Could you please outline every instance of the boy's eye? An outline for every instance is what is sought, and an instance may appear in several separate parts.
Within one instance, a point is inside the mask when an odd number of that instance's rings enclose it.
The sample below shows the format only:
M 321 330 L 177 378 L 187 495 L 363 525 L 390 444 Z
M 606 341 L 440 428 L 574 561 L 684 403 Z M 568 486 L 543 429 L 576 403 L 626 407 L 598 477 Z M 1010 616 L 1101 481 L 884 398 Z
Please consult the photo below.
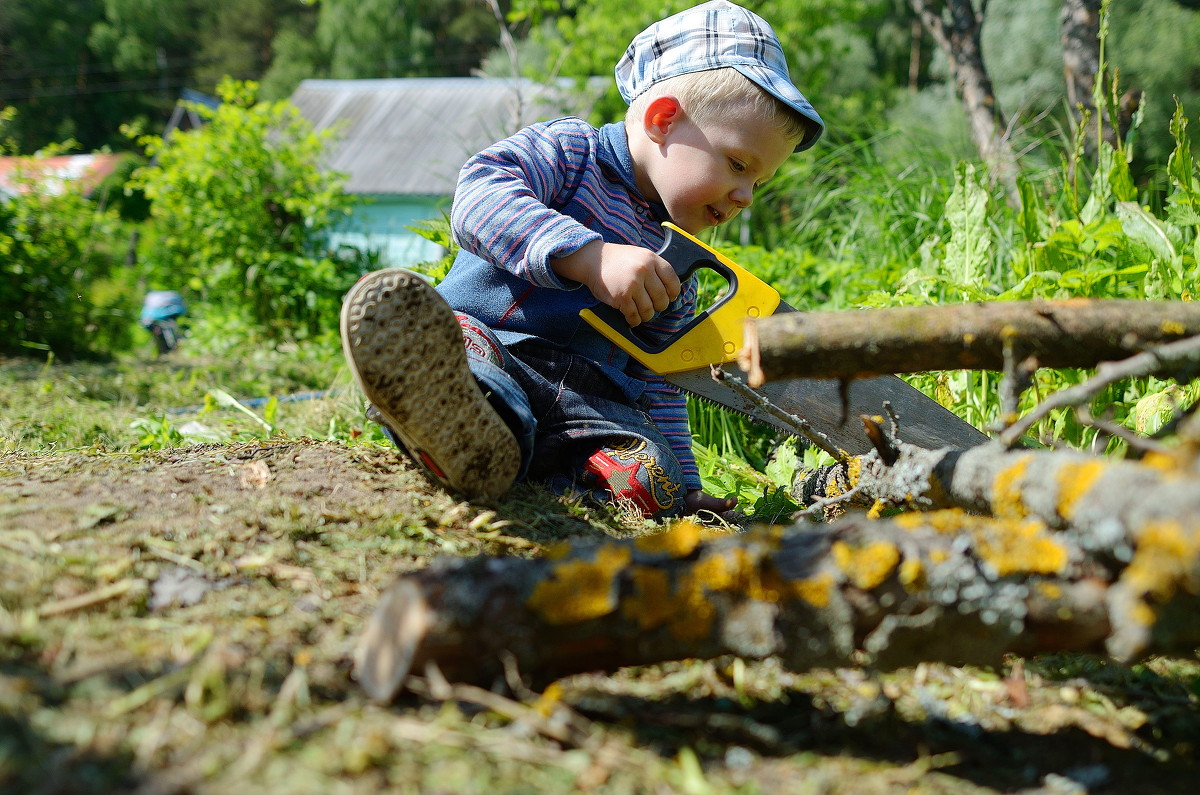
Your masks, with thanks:
M 732 171 L 736 173 L 742 173 L 746 168 L 745 164 L 739 161 L 731 159 L 730 164 Z

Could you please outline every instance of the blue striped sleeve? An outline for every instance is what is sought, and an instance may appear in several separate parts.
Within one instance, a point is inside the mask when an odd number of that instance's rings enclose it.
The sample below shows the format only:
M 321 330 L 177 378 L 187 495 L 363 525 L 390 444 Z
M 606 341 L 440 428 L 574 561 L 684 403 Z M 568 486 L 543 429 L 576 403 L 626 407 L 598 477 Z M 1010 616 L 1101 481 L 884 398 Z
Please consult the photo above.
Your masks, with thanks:
M 562 281 L 550 267 L 550 259 L 572 253 L 601 235 L 566 215 L 550 208 L 560 196 L 577 184 L 594 155 L 595 138 L 584 133 L 591 127 L 575 119 L 557 123 L 533 125 L 473 156 L 461 170 L 452 208 L 451 225 L 456 242 L 467 250 L 539 286 L 566 289 L 576 286 Z

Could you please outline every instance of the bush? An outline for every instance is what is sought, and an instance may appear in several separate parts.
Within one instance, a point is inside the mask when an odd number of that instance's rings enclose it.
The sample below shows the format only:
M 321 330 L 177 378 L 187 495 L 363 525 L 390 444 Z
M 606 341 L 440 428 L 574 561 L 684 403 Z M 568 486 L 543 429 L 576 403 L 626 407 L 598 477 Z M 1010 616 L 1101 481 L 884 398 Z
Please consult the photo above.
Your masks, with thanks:
M 127 231 L 114 212 L 101 209 L 68 184 L 57 196 L 46 192 L 35 177 L 27 178 L 16 195 L 0 202 L 0 350 L 11 354 L 45 349 L 64 359 L 89 356 L 128 345 L 131 319 L 138 311 L 131 287 L 112 280 L 123 255 L 122 242 L 128 240 Z
M 258 327 L 271 339 L 305 337 L 335 327 L 341 298 L 362 270 L 357 263 L 338 259 L 324 251 L 327 229 L 349 210 L 350 199 L 342 190 L 343 176 L 319 169 L 326 135 L 316 133 L 290 102 L 256 102 L 257 85 L 226 80 L 217 90 L 222 102 L 216 110 L 198 104 L 194 109 L 207 120 L 203 127 L 163 138 L 149 135 L 140 139 L 155 162 L 133 174 L 132 187 L 143 191 L 151 203 L 151 226 L 143 252 L 151 288 L 183 291 L 196 311 L 217 322 L 224 318 Z

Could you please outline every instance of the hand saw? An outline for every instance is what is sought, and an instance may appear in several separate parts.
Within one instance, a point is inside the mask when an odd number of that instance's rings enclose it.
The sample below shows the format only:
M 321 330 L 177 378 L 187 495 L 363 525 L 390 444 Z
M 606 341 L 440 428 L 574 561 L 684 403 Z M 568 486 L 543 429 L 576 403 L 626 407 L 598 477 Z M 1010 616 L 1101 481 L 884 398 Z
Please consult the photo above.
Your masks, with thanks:
M 751 400 L 711 376 L 710 365 L 722 365 L 726 370 L 742 348 L 745 319 L 797 311 L 782 300 L 774 288 L 672 223 L 665 223 L 666 241 L 657 254 L 671 263 L 681 282 L 703 267 L 714 271 L 728 282 L 728 292 L 673 336 L 653 343 L 628 325 L 620 311 L 603 304 L 581 311 L 581 316 L 598 331 L 644 365 L 687 392 L 795 436 L 796 429 L 764 412 Z M 826 436 L 838 448 L 856 456 L 871 450 L 871 444 L 856 418 L 860 415 L 879 415 L 887 402 L 899 418 L 901 440 L 931 449 L 944 447 L 969 448 L 987 441 L 987 436 L 897 376 L 887 375 L 853 380 L 844 395 L 841 382 L 831 379 L 795 379 L 768 383 L 756 390 L 775 406 L 802 419 Z

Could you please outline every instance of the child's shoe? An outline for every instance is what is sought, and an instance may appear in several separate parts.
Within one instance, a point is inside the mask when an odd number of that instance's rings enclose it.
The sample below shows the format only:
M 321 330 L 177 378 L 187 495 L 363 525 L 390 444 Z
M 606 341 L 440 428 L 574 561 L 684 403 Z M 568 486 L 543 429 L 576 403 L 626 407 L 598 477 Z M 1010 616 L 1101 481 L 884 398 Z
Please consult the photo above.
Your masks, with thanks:
M 451 309 L 433 287 L 413 272 L 387 268 L 364 276 L 345 296 L 341 314 L 341 334 L 344 354 L 359 386 L 411 457 L 447 487 L 473 498 L 497 498 L 511 486 L 518 473 L 522 457 L 515 436 L 484 395 L 468 367 L 461 329 Z

